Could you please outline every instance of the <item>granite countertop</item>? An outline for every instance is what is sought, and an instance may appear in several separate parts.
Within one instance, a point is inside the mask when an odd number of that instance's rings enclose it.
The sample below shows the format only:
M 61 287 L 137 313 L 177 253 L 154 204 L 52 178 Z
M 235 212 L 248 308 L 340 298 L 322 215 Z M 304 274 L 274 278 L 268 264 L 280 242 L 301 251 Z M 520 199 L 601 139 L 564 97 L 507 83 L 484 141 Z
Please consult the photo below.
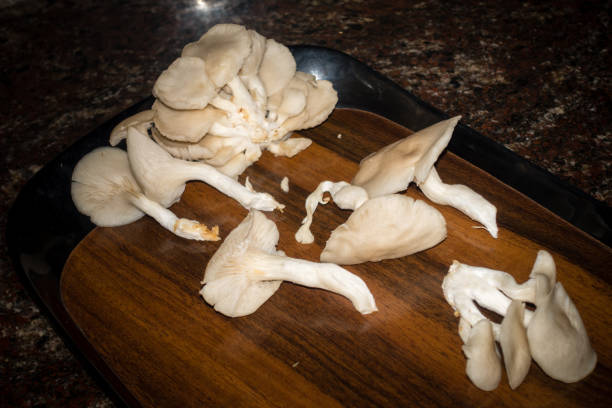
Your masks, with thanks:
M 184 44 L 196 39 L 216 22 L 241 23 L 283 43 L 319 45 L 343 51 L 371 66 L 423 100 L 451 115 L 462 114 L 464 123 L 596 198 L 611 206 L 612 153 L 610 48 L 610 1 L 415 1 L 315 0 L 294 2 L 227 0 L 156 1 L 84 1 L 0 0 L 0 103 L 0 148 L 3 162 L 0 171 L 0 226 L 2 230 L 0 266 L 0 406 L 109 406 L 113 403 L 68 349 L 24 287 L 8 259 L 5 240 L 7 212 L 22 186 L 40 168 L 81 136 L 150 94 L 154 80 L 178 55 Z

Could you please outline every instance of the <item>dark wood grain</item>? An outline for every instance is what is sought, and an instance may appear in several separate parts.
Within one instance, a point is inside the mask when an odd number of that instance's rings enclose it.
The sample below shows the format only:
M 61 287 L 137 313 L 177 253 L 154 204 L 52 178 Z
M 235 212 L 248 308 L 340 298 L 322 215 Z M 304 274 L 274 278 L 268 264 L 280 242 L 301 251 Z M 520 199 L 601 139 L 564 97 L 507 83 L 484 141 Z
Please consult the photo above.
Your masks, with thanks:
M 196 243 L 175 237 L 146 218 L 122 228 L 96 228 L 73 251 L 62 274 L 61 290 L 65 307 L 94 347 L 142 406 L 534 406 L 607 406 L 611 397 L 610 309 L 612 297 L 609 274 L 612 251 L 510 188 L 456 156 L 446 152 L 437 165 L 445 182 L 461 182 L 480 192 L 498 207 L 499 239 L 494 239 L 457 210 L 435 205 L 447 219 L 448 239 L 434 248 L 409 257 L 346 267 L 363 278 L 375 296 L 379 311 L 365 317 L 357 313 L 347 299 L 331 293 L 284 283 L 276 294 L 253 315 L 231 319 L 214 312 L 198 295 L 205 265 L 220 243 Z M 580 383 L 566 384 L 550 379 L 533 363 L 524 384 L 512 392 L 505 378 L 494 392 L 483 392 L 474 387 L 465 375 L 465 362 L 457 329 L 458 320 L 444 299 L 440 285 L 452 260 L 508 271 L 521 281 L 527 278 L 538 249 L 548 249 L 557 261 L 558 276 L 580 311 L 600 361 L 593 373 Z M 408 135 L 410 131 L 375 115 L 356 110 L 337 110 L 324 125 L 301 133 L 317 142 L 294 158 L 275 158 L 267 153 L 245 173 L 257 190 L 270 192 L 287 206 L 284 212 L 267 213 L 280 229 L 279 249 L 294 257 L 316 260 L 332 230 L 350 215 L 331 204 L 318 207 L 313 223 L 314 245 L 300 245 L 292 237 L 304 215 L 304 198 L 323 180 L 351 180 L 360 158 L 396 139 Z M 247 211 L 205 184 L 190 182 L 181 201 L 172 208 L 177 214 L 220 226 L 222 238 L 243 219 Z M 290 178 L 290 192 L 282 193 L 279 185 L 284 175 Z M 424 199 L 418 190 L 411 186 L 405 194 Z

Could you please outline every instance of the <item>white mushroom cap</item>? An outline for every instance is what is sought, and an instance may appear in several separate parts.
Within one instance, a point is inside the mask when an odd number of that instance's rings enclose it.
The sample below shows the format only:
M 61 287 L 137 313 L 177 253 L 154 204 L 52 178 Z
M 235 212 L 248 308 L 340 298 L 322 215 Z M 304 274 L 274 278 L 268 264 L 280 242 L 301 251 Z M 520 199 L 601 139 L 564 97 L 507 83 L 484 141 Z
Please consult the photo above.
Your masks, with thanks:
M 585 326 L 575 305 L 560 282 L 556 282 L 544 273 L 535 273 L 533 278 L 536 282 L 536 297 L 535 301 L 536 309 L 527 328 L 527 336 L 532 357 L 541 368 L 551 377 L 567 383 L 579 381 L 591 373 L 597 362 L 597 356 L 591 345 Z M 544 251 L 540 251 L 537 258 L 541 260 L 536 270 L 551 272 L 550 263 L 552 257 Z
M 501 360 L 497 350 L 490 320 L 483 319 L 477 322 L 471 329 L 468 340 L 462 349 L 467 358 L 466 373 L 472 382 L 479 388 L 485 391 L 490 391 L 495 389 L 499 384 L 502 374 L 502 369 Z
M 367 200 L 351 214 L 345 223 L 337 227 L 332 233 L 320 257 L 322 261 L 340 264 L 353 264 L 401 257 L 433 247 L 443 240 L 446 236 L 446 221 L 439 211 L 421 200 L 415 200 L 405 195 L 393 194 Z
M 308 112 L 308 118 L 297 130 L 310 128 L 318 125 L 327 119 L 335 107 L 338 100 L 338 96 L 331 82 L 326 80 L 316 80 L 313 86 L 309 88 L 305 110 Z
M 247 30 L 251 40 L 251 45 L 250 52 L 243 64 L 238 75 L 245 76 L 253 76 L 258 75 L 260 67 L 266 48 L 266 38 L 253 30 Z
M 439 122 L 407 137 L 399 140 L 364 158 L 361 162 L 358 171 L 351 184 L 362 186 L 367 190 L 370 197 L 375 197 L 405 190 L 413 179 L 420 183 L 425 180 L 438 157 L 448 144 L 460 116 Z
M 163 71 L 154 84 L 153 95 L 160 100 L 166 105 L 175 109 L 203 109 L 216 94 L 215 86 L 208 77 L 207 72 L 207 64 L 204 60 L 193 57 L 180 57 L 173 62 L 165 71 Z
M 89 216 L 92 222 L 97 225 L 110 227 L 128 224 L 142 217 L 145 214 L 132 204 L 126 192 L 138 193 L 141 189 L 131 173 L 126 152 L 118 148 L 106 147 L 100 147 L 82 157 L 75 167 L 72 174 L 71 196 L 79 212 Z
M 187 44 L 183 49 L 182 53 L 182 57 L 196 57 L 206 62 L 206 71 L 209 77 L 217 89 L 222 87 L 237 75 L 251 51 L 251 37 L 244 26 L 233 24 L 217 24 L 210 29 L 196 42 Z
M 208 132 L 212 125 L 222 117 L 224 113 L 209 105 L 201 109 L 177 110 L 164 105 L 160 100 L 156 100 L 152 107 L 154 114 L 153 121 L 159 132 L 167 138 L 175 141 L 193 143 L 200 141 Z
M 206 302 L 214 306 L 217 311 L 232 317 L 241 316 L 252 313 L 276 291 L 282 280 L 287 280 L 301 285 L 329 290 L 347 297 L 361 314 L 366 314 L 377 310 L 373 297 L 363 280 L 337 265 L 311 262 L 287 257 L 280 251 L 276 251 L 279 234 L 275 224 L 259 211 L 250 211 L 247 217 L 228 236 L 209 262 L 202 282 L 204 286 L 200 292 Z
M 513 300 L 508 308 L 500 326 L 499 342 L 501 347 L 506 371 L 510 387 L 514 390 L 522 383 L 528 372 L 531 364 L 531 356 L 526 331 L 524 324 L 524 304 L 518 300 Z
M 293 77 L 296 71 L 296 63 L 294 58 L 289 49 L 284 45 L 272 39 L 267 39 L 266 44 L 266 48 L 259 69 L 259 76 L 264 87 L 267 95 L 271 95 L 276 93 L 283 89 L 290 81 Z

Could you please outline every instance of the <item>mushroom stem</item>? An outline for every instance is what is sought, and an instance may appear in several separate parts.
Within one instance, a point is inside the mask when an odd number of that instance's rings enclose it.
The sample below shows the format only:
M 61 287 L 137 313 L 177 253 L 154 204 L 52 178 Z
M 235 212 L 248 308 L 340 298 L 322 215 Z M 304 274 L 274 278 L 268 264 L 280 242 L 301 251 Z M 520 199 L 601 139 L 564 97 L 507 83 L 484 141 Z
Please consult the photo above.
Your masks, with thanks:
M 184 161 L 180 171 L 181 171 L 186 181 L 189 180 L 199 180 L 204 182 L 237 201 L 247 209 L 257 209 L 263 211 L 271 211 L 284 208 L 284 206 L 276 201 L 270 194 L 266 193 L 251 191 L 234 179 L 220 172 L 213 167 L 201 162 L 192 162 Z
M 493 205 L 482 196 L 465 185 L 457 184 L 452 185 L 443 183 L 434 167 L 432 167 L 425 181 L 418 185 L 427 198 L 436 203 L 443 205 L 449 205 L 457 209 L 476 221 L 480 222 L 489 232 L 496 239 L 499 231 L 496 222 L 496 207 Z
M 160 225 L 178 236 L 188 239 L 210 241 L 217 241 L 220 239 L 218 235 L 219 229 L 217 225 L 210 230 L 207 226 L 196 221 L 184 218 L 178 218 L 173 212 L 162 206 L 158 203 L 147 198 L 144 194 L 128 191 L 127 194 L 131 203 L 143 212 L 156 220 Z
M 245 256 L 250 260 L 250 267 L 249 278 L 253 280 L 284 280 L 308 287 L 324 289 L 344 296 L 350 300 L 358 311 L 363 314 L 368 314 L 378 310 L 373 296 L 363 280 L 356 275 L 335 264 L 327 263 L 320 263 L 273 254 L 251 248 Z

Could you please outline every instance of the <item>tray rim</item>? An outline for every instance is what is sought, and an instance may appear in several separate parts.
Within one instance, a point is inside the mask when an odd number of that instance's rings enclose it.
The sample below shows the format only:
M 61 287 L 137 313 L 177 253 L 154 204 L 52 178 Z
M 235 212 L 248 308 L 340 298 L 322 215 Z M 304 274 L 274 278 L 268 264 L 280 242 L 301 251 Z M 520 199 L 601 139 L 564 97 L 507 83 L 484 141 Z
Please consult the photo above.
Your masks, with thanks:
M 28 209 L 36 198 L 57 199 L 57 195 L 69 195 L 69 176 L 75 163 L 82 155 L 98 146 L 107 145 L 109 131 L 121 120 L 150 106 L 154 98 L 148 97 L 115 116 L 79 139 L 46 165 L 26 183 L 9 210 L 6 231 L 8 251 L 16 272 L 44 313 L 48 315 L 55 330 L 115 403 L 127 406 L 140 406 L 139 403 L 95 350 L 79 327 L 73 322 L 61 299 L 60 283 L 63 267 L 73 249 L 95 226 L 72 205 L 60 209 L 37 205 L 40 217 L 50 224 L 41 224 L 27 219 L 31 214 Z M 459 124 L 448 147 L 450 151 L 520 192 L 604 245 L 612 247 L 612 209 L 568 183 L 465 125 Z M 418 98 L 389 79 L 348 54 L 320 46 L 298 45 L 290 47 L 300 70 L 331 81 L 339 96 L 338 108 L 353 108 L 375 113 L 410 129 L 418 130 L 450 116 Z M 66 185 L 59 184 L 58 191 L 49 191 L 46 179 L 69 175 Z M 23 222 L 36 224 L 35 235 L 23 231 Z M 57 225 L 64 217 L 68 218 L 68 225 Z M 39 252 L 31 252 L 34 247 Z

